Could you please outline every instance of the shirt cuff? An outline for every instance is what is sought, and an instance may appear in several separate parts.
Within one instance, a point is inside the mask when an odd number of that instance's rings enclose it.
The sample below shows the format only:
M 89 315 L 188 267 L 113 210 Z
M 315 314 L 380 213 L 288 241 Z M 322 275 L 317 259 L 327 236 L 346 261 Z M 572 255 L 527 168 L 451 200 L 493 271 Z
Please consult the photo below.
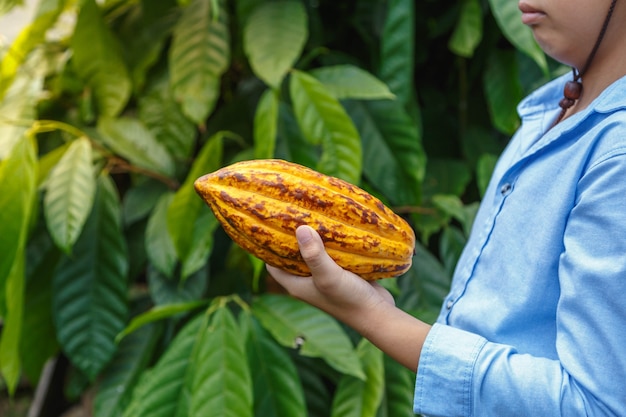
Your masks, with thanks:
M 480 352 L 487 342 L 485 338 L 472 333 L 441 324 L 435 323 L 431 329 L 424 343 L 419 361 L 414 396 L 414 413 L 435 416 L 466 416 L 471 414 L 472 404 L 472 380 L 475 363 Z

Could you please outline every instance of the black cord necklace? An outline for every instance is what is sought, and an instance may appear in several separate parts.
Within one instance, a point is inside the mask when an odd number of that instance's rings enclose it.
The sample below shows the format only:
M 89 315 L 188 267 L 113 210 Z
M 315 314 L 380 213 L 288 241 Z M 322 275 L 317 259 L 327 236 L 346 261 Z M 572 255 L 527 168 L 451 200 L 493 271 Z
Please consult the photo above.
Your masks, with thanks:
M 601 30 L 594 46 L 583 67 L 580 71 L 573 67 L 573 79 L 567 82 L 564 88 L 564 97 L 560 100 L 559 105 L 562 109 L 558 117 L 553 124 L 552 127 L 561 121 L 569 108 L 573 106 L 580 97 L 582 93 L 583 87 L 581 80 L 582 76 L 586 72 L 595 56 L 607 29 L 616 4 L 616 0 L 612 0 L 611 4 Z

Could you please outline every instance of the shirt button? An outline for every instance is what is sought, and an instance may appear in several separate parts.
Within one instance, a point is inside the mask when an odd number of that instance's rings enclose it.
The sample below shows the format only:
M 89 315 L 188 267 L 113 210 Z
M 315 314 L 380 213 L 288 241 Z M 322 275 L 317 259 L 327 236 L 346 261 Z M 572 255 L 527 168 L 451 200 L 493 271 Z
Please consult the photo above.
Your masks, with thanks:
M 454 300 L 448 300 L 446 304 L 446 309 L 449 310 L 451 309 L 454 304 Z
M 509 183 L 505 183 L 505 184 L 501 186 L 500 191 L 501 195 L 505 196 L 509 194 L 511 194 L 510 193 L 512 189 L 512 185 Z

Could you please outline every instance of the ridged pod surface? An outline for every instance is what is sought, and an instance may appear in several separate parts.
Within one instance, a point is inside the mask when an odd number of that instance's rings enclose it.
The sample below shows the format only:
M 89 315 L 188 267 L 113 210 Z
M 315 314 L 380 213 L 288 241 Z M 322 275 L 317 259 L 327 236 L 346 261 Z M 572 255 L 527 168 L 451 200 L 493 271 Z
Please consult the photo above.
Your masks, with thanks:
M 194 184 L 196 191 L 210 207 L 224 229 L 234 242 L 266 263 L 300 276 L 311 275 L 300 254 L 294 230 L 301 225 L 309 225 L 319 233 L 329 254 L 338 265 L 368 280 L 399 276 L 410 268 L 414 252 L 415 234 L 409 224 L 375 197 L 358 187 L 340 179 L 325 175 L 301 165 L 278 159 L 263 159 L 238 162 L 198 178 Z

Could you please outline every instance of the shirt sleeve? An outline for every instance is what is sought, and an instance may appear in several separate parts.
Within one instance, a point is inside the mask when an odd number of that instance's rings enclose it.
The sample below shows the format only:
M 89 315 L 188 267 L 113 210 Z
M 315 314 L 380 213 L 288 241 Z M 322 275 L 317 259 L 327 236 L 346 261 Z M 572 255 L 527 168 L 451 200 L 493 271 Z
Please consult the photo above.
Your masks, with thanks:
M 414 412 L 430 416 L 621 416 L 626 408 L 626 302 L 622 299 L 626 293 L 626 149 L 619 149 L 598 158 L 598 162 L 590 164 L 579 182 L 577 198 L 569 217 L 563 241 L 564 248 L 559 261 L 559 275 L 560 295 L 555 319 L 557 323 L 555 340 L 558 359 L 548 359 L 521 353 L 513 346 L 491 342 L 478 335 L 442 324 L 434 325 L 423 346 L 417 374 L 414 399 Z

